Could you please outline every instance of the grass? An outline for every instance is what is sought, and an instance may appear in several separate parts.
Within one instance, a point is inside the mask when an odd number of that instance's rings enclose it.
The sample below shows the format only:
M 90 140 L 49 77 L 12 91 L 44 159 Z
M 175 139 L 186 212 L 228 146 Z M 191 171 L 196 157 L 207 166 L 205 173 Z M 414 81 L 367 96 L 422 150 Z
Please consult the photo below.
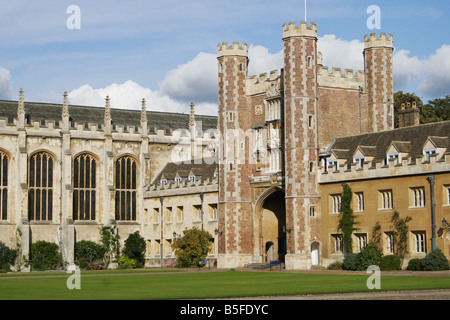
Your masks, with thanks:
M 177 272 L 138 274 L 140 273 L 128 273 L 112 276 L 103 275 L 93 276 L 81 276 L 81 290 L 69 290 L 66 284 L 69 274 L 62 277 L 27 278 L 22 279 L 0 278 L 0 300 L 79 300 L 141 300 L 207 298 L 273 295 L 288 295 L 330 293 L 357 292 L 371 291 L 365 286 L 369 275 L 350 275 L 253 272 L 223 271 L 225 272 L 200 272 L 182 273 Z M 450 289 L 450 277 L 400 276 L 385 276 L 381 275 L 381 291 L 398 290 Z

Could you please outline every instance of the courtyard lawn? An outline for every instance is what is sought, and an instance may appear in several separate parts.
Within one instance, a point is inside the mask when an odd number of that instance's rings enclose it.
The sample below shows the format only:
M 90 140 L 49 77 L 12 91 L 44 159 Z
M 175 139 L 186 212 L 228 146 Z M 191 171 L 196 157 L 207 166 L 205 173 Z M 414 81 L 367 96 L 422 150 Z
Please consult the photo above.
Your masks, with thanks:
M 275 295 L 286 295 L 332 293 L 357 292 L 371 291 L 365 286 L 369 275 L 324 274 L 226 271 L 223 272 L 197 272 L 181 273 L 177 272 L 138 274 L 126 273 L 118 275 L 104 275 L 100 274 L 93 276 L 81 275 L 81 289 L 68 290 L 66 283 L 70 275 L 55 277 L 40 277 L 26 278 L 0 277 L 0 300 L 65 300 L 69 299 L 98 300 L 138 300 L 206 298 Z M 385 276 L 381 275 L 381 291 L 398 290 L 450 289 L 450 277 L 400 276 Z

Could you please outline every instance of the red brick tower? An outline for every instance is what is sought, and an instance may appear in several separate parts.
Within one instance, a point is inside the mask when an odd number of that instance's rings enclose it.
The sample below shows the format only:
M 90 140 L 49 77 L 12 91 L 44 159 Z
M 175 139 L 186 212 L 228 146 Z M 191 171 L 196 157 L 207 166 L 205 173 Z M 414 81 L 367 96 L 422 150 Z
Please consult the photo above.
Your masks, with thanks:
M 369 132 L 376 132 L 394 129 L 394 111 L 393 107 L 394 103 L 393 82 L 393 38 L 391 34 L 387 38 L 385 33 L 381 33 L 379 39 L 375 34 L 371 34 L 370 37 L 366 35 L 364 40 L 365 44 L 364 55 L 366 79 L 366 89 L 368 96 L 368 126 Z
M 251 150 L 248 134 L 250 130 L 252 115 L 247 105 L 245 90 L 245 83 L 247 74 L 248 58 L 248 45 L 235 42 L 231 47 L 226 43 L 218 44 L 218 63 L 219 82 L 218 101 L 218 126 L 220 134 L 219 161 L 219 171 L 218 228 L 220 233 L 218 247 L 219 252 L 218 267 L 233 267 L 250 263 L 253 252 L 252 230 L 253 226 L 252 211 L 252 193 L 248 178 L 255 171 L 255 166 L 248 157 L 248 150 Z
M 317 28 L 313 22 L 308 28 L 306 21 L 297 26 L 292 22 L 283 26 L 284 60 L 284 100 L 285 142 L 284 146 L 285 156 L 285 188 L 287 253 L 285 259 L 287 269 L 309 268 L 311 264 L 311 247 L 318 244 L 320 232 L 318 220 L 311 219 L 310 214 L 311 210 L 315 211 L 315 215 L 319 215 L 319 189 L 317 179 L 318 151 L 317 130 Z

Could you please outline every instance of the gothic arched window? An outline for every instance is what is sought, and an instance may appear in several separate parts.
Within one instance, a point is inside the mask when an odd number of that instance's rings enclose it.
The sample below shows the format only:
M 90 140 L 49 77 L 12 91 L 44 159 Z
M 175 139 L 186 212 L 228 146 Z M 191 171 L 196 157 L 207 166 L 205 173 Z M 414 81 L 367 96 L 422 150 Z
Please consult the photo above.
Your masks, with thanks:
M 136 175 L 137 164 L 135 159 L 129 156 L 123 156 L 116 161 L 115 166 L 115 220 L 136 221 L 136 194 L 137 190 L 136 185 Z
M 52 156 L 45 152 L 37 152 L 31 156 L 29 160 L 28 183 L 28 216 L 29 220 L 43 221 L 48 220 L 52 220 L 53 198 L 53 168 L 54 160 Z
M 83 154 L 78 156 L 74 159 L 73 170 L 73 220 L 95 220 L 96 196 L 96 161 L 94 157 L 88 154 Z
M 7 220 L 7 198 L 8 188 L 7 190 L 8 184 L 8 162 L 9 158 L 8 158 L 7 154 L 4 153 L 0 151 L 0 220 Z

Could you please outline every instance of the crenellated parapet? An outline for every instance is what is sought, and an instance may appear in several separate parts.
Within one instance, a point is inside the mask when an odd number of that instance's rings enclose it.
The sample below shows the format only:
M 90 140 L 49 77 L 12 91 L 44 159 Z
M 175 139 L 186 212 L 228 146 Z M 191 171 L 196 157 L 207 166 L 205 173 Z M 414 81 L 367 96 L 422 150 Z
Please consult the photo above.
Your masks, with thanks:
M 275 89 L 279 90 L 280 86 L 281 78 L 279 70 L 274 70 L 267 73 L 263 73 L 258 76 L 254 75 L 246 78 L 246 95 L 254 95 L 263 93 L 272 94 L 271 90 Z
M 379 38 L 375 33 L 371 33 L 370 36 L 366 35 L 365 34 L 364 41 L 365 48 L 382 47 L 388 47 L 393 48 L 393 38 L 392 34 L 387 35 L 386 37 L 386 33 L 380 33 L 380 34 Z
M 391 160 L 387 162 L 381 161 L 368 161 L 361 163 L 350 163 L 344 162 L 336 167 L 328 168 L 324 166 L 320 166 L 319 177 L 319 183 L 329 183 L 343 181 L 350 181 L 372 179 L 394 177 L 412 175 L 416 175 L 441 172 L 450 172 L 450 154 L 447 153 L 441 156 L 433 155 L 429 157 L 405 157 L 399 161 L 395 160 Z
M 247 57 L 248 55 L 248 45 L 245 43 L 240 44 L 239 42 L 233 42 L 231 46 L 229 46 L 227 42 L 222 42 L 224 43 L 218 44 L 217 51 L 217 57 L 219 58 L 225 56 L 243 56 Z
M 157 182 L 152 184 L 148 186 L 146 193 L 146 197 L 168 196 L 175 195 L 191 194 L 195 193 L 206 192 L 214 192 L 218 191 L 218 177 L 214 177 L 212 178 L 202 178 L 194 180 L 185 179 L 184 181 L 178 182 L 171 181 L 166 183 Z
M 318 78 L 318 85 L 320 86 L 340 88 L 353 89 L 357 90 L 365 85 L 365 75 L 364 71 L 359 70 L 355 72 L 351 69 L 345 69 L 344 73 L 342 73 L 340 68 L 333 67 L 331 72 L 329 72 L 329 68 L 326 66 L 319 66 L 317 74 Z
M 308 26 L 307 22 L 303 21 L 301 21 L 298 27 L 295 23 L 296 22 L 289 22 L 288 24 L 284 24 L 283 27 L 283 39 L 291 37 L 297 37 L 304 36 L 313 37 L 317 38 L 317 27 L 315 23 L 311 22 L 309 26 Z

